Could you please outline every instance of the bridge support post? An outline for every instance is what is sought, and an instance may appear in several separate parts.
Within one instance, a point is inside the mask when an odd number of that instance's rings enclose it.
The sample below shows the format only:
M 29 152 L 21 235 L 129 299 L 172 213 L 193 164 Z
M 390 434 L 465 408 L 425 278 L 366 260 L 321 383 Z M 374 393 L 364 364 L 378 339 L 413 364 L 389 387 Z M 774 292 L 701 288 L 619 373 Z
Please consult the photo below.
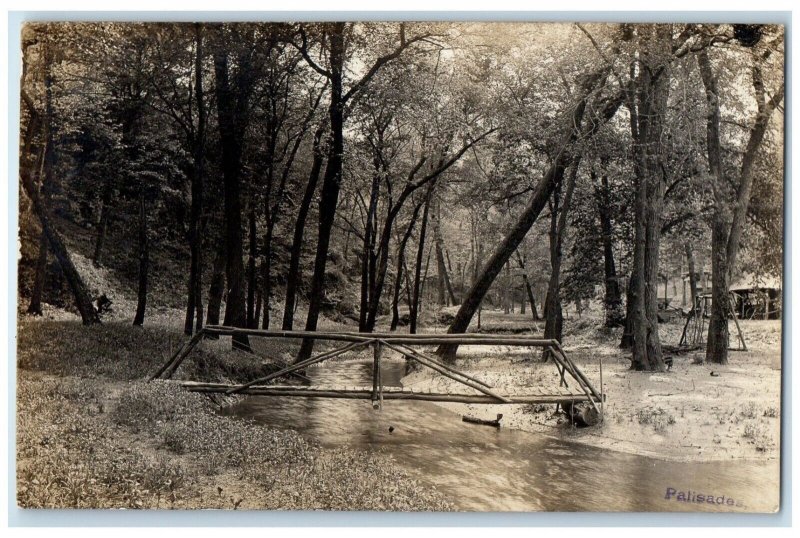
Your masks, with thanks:
M 380 341 L 376 340 L 373 344 L 374 359 L 373 360 L 373 380 L 372 403 L 374 409 L 381 409 L 383 400 L 381 372 L 381 364 L 382 346 Z

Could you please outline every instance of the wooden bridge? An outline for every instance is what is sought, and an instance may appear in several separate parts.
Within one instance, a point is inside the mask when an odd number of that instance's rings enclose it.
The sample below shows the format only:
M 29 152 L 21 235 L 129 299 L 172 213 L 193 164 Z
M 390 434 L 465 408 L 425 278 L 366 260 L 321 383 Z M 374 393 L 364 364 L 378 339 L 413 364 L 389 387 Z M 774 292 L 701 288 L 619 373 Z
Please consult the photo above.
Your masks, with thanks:
M 582 419 L 588 409 L 597 420 L 601 420 L 604 396 L 566 354 L 558 341 L 519 335 L 362 333 L 352 332 L 318 332 L 262 330 L 210 325 L 205 327 L 182 346 L 150 379 L 170 378 L 204 336 L 242 336 L 279 339 L 310 339 L 342 343 L 341 347 L 323 352 L 246 383 L 236 385 L 190 381 L 183 382 L 182 387 L 194 392 L 290 397 L 340 398 L 371 400 L 375 408 L 380 408 L 384 400 L 414 400 L 484 404 L 557 404 L 572 413 L 578 403 L 584 403 Z M 524 393 L 496 390 L 484 381 L 466 373 L 416 348 L 452 344 L 475 346 L 495 346 L 500 345 L 547 350 L 559 375 L 558 388 L 524 388 Z M 304 377 L 300 372 L 308 367 L 353 352 L 362 351 L 369 348 L 373 349 L 372 385 L 365 387 L 344 387 L 268 384 L 273 381 L 286 376 Z M 426 391 L 405 387 L 387 387 L 382 384 L 380 366 L 384 349 L 391 350 L 464 386 L 470 388 L 472 392 L 457 393 Z M 602 386 L 602 364 L 600 381 Z

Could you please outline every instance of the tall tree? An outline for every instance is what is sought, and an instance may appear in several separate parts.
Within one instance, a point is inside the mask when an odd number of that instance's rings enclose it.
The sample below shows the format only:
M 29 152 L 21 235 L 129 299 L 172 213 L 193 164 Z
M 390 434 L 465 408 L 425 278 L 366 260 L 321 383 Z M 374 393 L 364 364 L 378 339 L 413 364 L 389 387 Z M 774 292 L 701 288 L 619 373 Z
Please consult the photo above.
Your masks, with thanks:
M 195 48 L 194 69 L 195 82 L 194 86 L 197 115 L 197 129 L 194 138 L 194 166 L 192 171 L 189 239 L 190 247 L 190 265 L 184 333 L 191 334 L 194 326 L 194 330 L 199 331 L 203 325 L 202 274 L 203 263 L 202 256 L 202 247 L 203 229 L 201 222 L 203 211 L 203 191 L 204 173 L 206 117 L 203 84 L 203 62 L 204 58 L 203 35 L 203 25 L 195 22 L 194 29 Z
M 243 250 L 241 188 L 241 166 L 243 139 L 249 118 L 249 101 L 252 88 L 251 51 L 241 49 L 237 56 L 237 64 L 232 81 L 226 42 L 225 29 L 221 26 L 217 28 L 218 41 L 214 51 L 214 60 L 218 122 L 222 157 L 222 169 L 224 181 L 224 223 L 225 233 L 227 297 L 224 324 L 236 327 L 246 327 L 244 267 L 242 257 Z M 246 336 L 237 335 L 233 341 L 233 346 L 242 349 L 249 349 L 249 342 Z M 238 32 L 232 39 L 243 38 Z
M 557 152 L 554 161 L 535 188 L 528 204 L 506 235 L 497 247 L 463 300 L 454 320 L 448 329 L 448 333 L 462 333 L 466 331 L 473 316 L 478 309 L 487 292 L 504 265 L 519 246 L 551 196 L 555 186 L 561 182 L 565 170 L 571 162 L 573 157 L 572 149 L 576 140 L 589 135 L 604 122 L 614 116 L 622 101 L 622 94 L 616 94 L 610 98 L 597 103 L 596 117 L 587 126 L 583 125 L 584 115 L 590 102 L 609 75 L 609 66 L 603 66 L 584 77 L 570 114 L 565 116 L 566 132 L 561 143 L 561 151 Z M 458 345 L 441 345 L 437 352 L 444 357 L 451 358 L 455 355 Z
M 316 253 L 309 300 L 308 314 L 305 327 L 307 331 L 316 331 L 325 291 L 325 277 L 330 241 L 342 178 L 342 170 L 344 146 L 345 108 L 350 100 L 364 89 L 384 65 L 398 58 L 407 48 L 429 36 L 425 34 L 420 34 L 407 38 L 404 23 L 399 26 L 399 44 L 390 52 L 377 58 L 361 78 L 345 91 L 344 84 L 345 67 L 348 59 L 347 38 L 350 26 L 346 23 L 339 22 L 326 24 L 322 37 L 327 51 L 328 69 L 322 67 L 310 56 L 306 31 L 304 27 L 299 28 L 301 43 L 298 47 L 309 65 L 328 80 L 330 85 L 329 106 L 329 114 L 330 142 L 327 163 L 321 189 L 319 205 L 319 228 Z M 313 349 L 313 339 L 304 339 L 296 360 L 302 360 L 309 357 Z
M 784 86 L 783 81 L 772 96 L 767 97 L 763 68 L 772 53 L 772 49 L 769 45 L 752 56 L 751 78 L 757 106 L 757 115 L 749 132 L 737 178 L 729 177 L 725 170 L 720 132 L 721 112 L 721 95 L 707 47 L 700 51 L 697 57 L 707 99 L 707 146 L 709 171 L 712 181 L 714 204 L 712 222 L 712 306 L 707 339 L 706 360 L 714 363 L 727 364 L 729 340 L 728 318 L 731 313 L 729 287 L 732 271 L 736 261 L 747 214 L 752 186 L 755 160 L 768 128 L 772 115 L 783 100 Z M 747 48 L 756 46 L 761 39 L 740 41 Z M 728 185 L 732 180 L 736 192 L 730 197 Z M 782 44 L 782 33 L 775 41 Z
M 563 243 L 566 237 L 567 219 L 574 194 L 578 168 L 580 161 L 580 157 L 576 157 L 570 168 L 563 199 L 559 205 L 559 190 L 558 186 L 553 194 L 553 202 L 551 206 L 550 253 L 551 271 L 544 308 L 545 322 L 545 329 L 544 338 L 561 340 L 563 329 L 563 316 L 560 291 L 561 285 L 561 272 Z
M 666 118 L 670 79 L 670 64 L 672 60 L 672 25 L 641 25 L 636 30 L 640 68 L 636 69 L 632 78 L 628 104 L 633 142 L 634 164 L 637 178 L 634 250 L 630 294 L 632 304 L 629 308 L 633 341 L 631 369 L 640 370 L 664 370 L 664 365 L 658 331 L 658 314 L 657 295 L 659 250 L 664 193 L 666 180 L 663 155 L 666 150 L 662 138 Z
M 35 183 L 29 168 L 22 165 L 25 161 L 21 158 L 20 175 L 22 186 L 42 227 L 42 232 L 47 238 L 49 246 L 61 269 L 73 294 L 76 306 L 80 314 L 83 324 L 88 325 L 99 323 L 100 319 L 94 306 L 90 295 L 82 277 L 75 266 L 59 233 L 53 224 L 50 209 L 40 195 L 40 190 Z M 28 117 L 28 130 L 23 141 L 23 149 L 33 147 L 32 140 L 37 130 L 43 130 L 44 147 L 43 168 L 43 177 L 53 179 L 56 155 L 54 146 L 52 129 L 54 113 L 52 89 L 53 85 L 50 70 L 51 51 L 52 44 L 45 38 L 38 43 L 45 48 L 43 56 L 44 60 L 45 86 L 44 111 L 38 110 L 33 99 L 23 87 L 21 94 L 23 107 Z M 33 45 L 29 43 L 23 50 L 27 53 Z M 30 58 L 25 58 L 25 63 L 30 65 Z

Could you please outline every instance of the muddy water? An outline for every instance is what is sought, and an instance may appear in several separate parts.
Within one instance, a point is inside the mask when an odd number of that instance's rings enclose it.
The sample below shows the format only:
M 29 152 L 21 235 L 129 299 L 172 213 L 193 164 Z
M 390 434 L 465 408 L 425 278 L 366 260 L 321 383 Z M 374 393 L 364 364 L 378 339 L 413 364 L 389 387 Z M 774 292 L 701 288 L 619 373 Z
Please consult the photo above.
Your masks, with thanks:
M 277 428 L 293 429 L 324 446 L 345 446 L 388 453 L 414 477 L 444 493 L 460 511 L 772 511 L 778 507 L 779 466 L 777 462 L 748 462 L 674 463 L 566 442 L 531 433 L 464 424 L 458 416 L 432 403 L 409 401 L 385 401 L 382 411 L 374 411 L 369 401 L 314 398 L 249 397 L 225 412 L 235 416 L 248 417 Z M 308 370 L 315 385 L 371 386 L 371 361 L 326 363 Z M 384 360 L 381 374 L 385 385 L 399 385 L 406 364 L 399 360 Z M 696 501 L 697 495 L 712 496 L 723 504 L 676 501 L 679 492 Z M 670 500 L 665 499 L 669 488 L 676 490 Z

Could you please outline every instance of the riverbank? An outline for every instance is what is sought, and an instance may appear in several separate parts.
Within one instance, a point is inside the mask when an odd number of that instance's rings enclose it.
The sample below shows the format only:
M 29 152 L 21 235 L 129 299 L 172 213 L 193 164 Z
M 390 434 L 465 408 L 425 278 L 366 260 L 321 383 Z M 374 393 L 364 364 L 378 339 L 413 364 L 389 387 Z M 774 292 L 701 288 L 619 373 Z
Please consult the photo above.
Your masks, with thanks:
M 618 349 L 619 334 L 579 322 L 567 323 L 564 341 L 565 350 L 599 390 L 600 384 L 599 358 L 603 360 L 603 390 L 607 396 L 604 424 L 588 428 L 576 428 L 569 424 L 564 414 L 555 412 L 555 405 L 482 405 L 447 403 L 438 404 L 458 414 L 489 420 L 502 413 L 502 427 L 540 433 L 564 440 L 634 454 L 674 461 L 772 460 L 780 458 L 781 362 L 781 321 L 743 321 L 742 325 L 749 351 L 731 351 L 728 366 L 704 364 L 704 350 L 680 354 L 668 353 L 673 359 L 673 367 L 666 373 L 631 372 L 629 355 Z M 501 346 L 495 349 L 462 346 L 456 367 L 485 381 L 497 388 L 513 387 L 523 393 L 526 387 L 558 387 L 558 377 L 555 367 L 512 348 Z M 424 368 L 406 376 L 402 383 L 413 388 L 464 392 L 464 387 Z M 683 326 L 678 321 L 659 325 L 662 343 L 677 343 Z
M 165 329 L 139 328 L 113 323 L 87 328 L 74 321 L 19 320 L 17 368 L 17 505 L 26 508 L 204 508 L 243 509 L 444 511 L 452 507 L 437 490 L 413 479 L 388 456 L 379 453 L 340 448 L 322 448 L 290 430 L 279 430 L 217 414 L 214 404 L 201 395 L 184 392 L 175 382 L 143 382 L 143 378 L 168 357 L 181 341 L 181 335 Z M 212 341 L 188 367 L 210 378 L 232 381 L 251 376 L 262 365 L 240 353 L 224 352 L 222 340 L 217 347 Z

